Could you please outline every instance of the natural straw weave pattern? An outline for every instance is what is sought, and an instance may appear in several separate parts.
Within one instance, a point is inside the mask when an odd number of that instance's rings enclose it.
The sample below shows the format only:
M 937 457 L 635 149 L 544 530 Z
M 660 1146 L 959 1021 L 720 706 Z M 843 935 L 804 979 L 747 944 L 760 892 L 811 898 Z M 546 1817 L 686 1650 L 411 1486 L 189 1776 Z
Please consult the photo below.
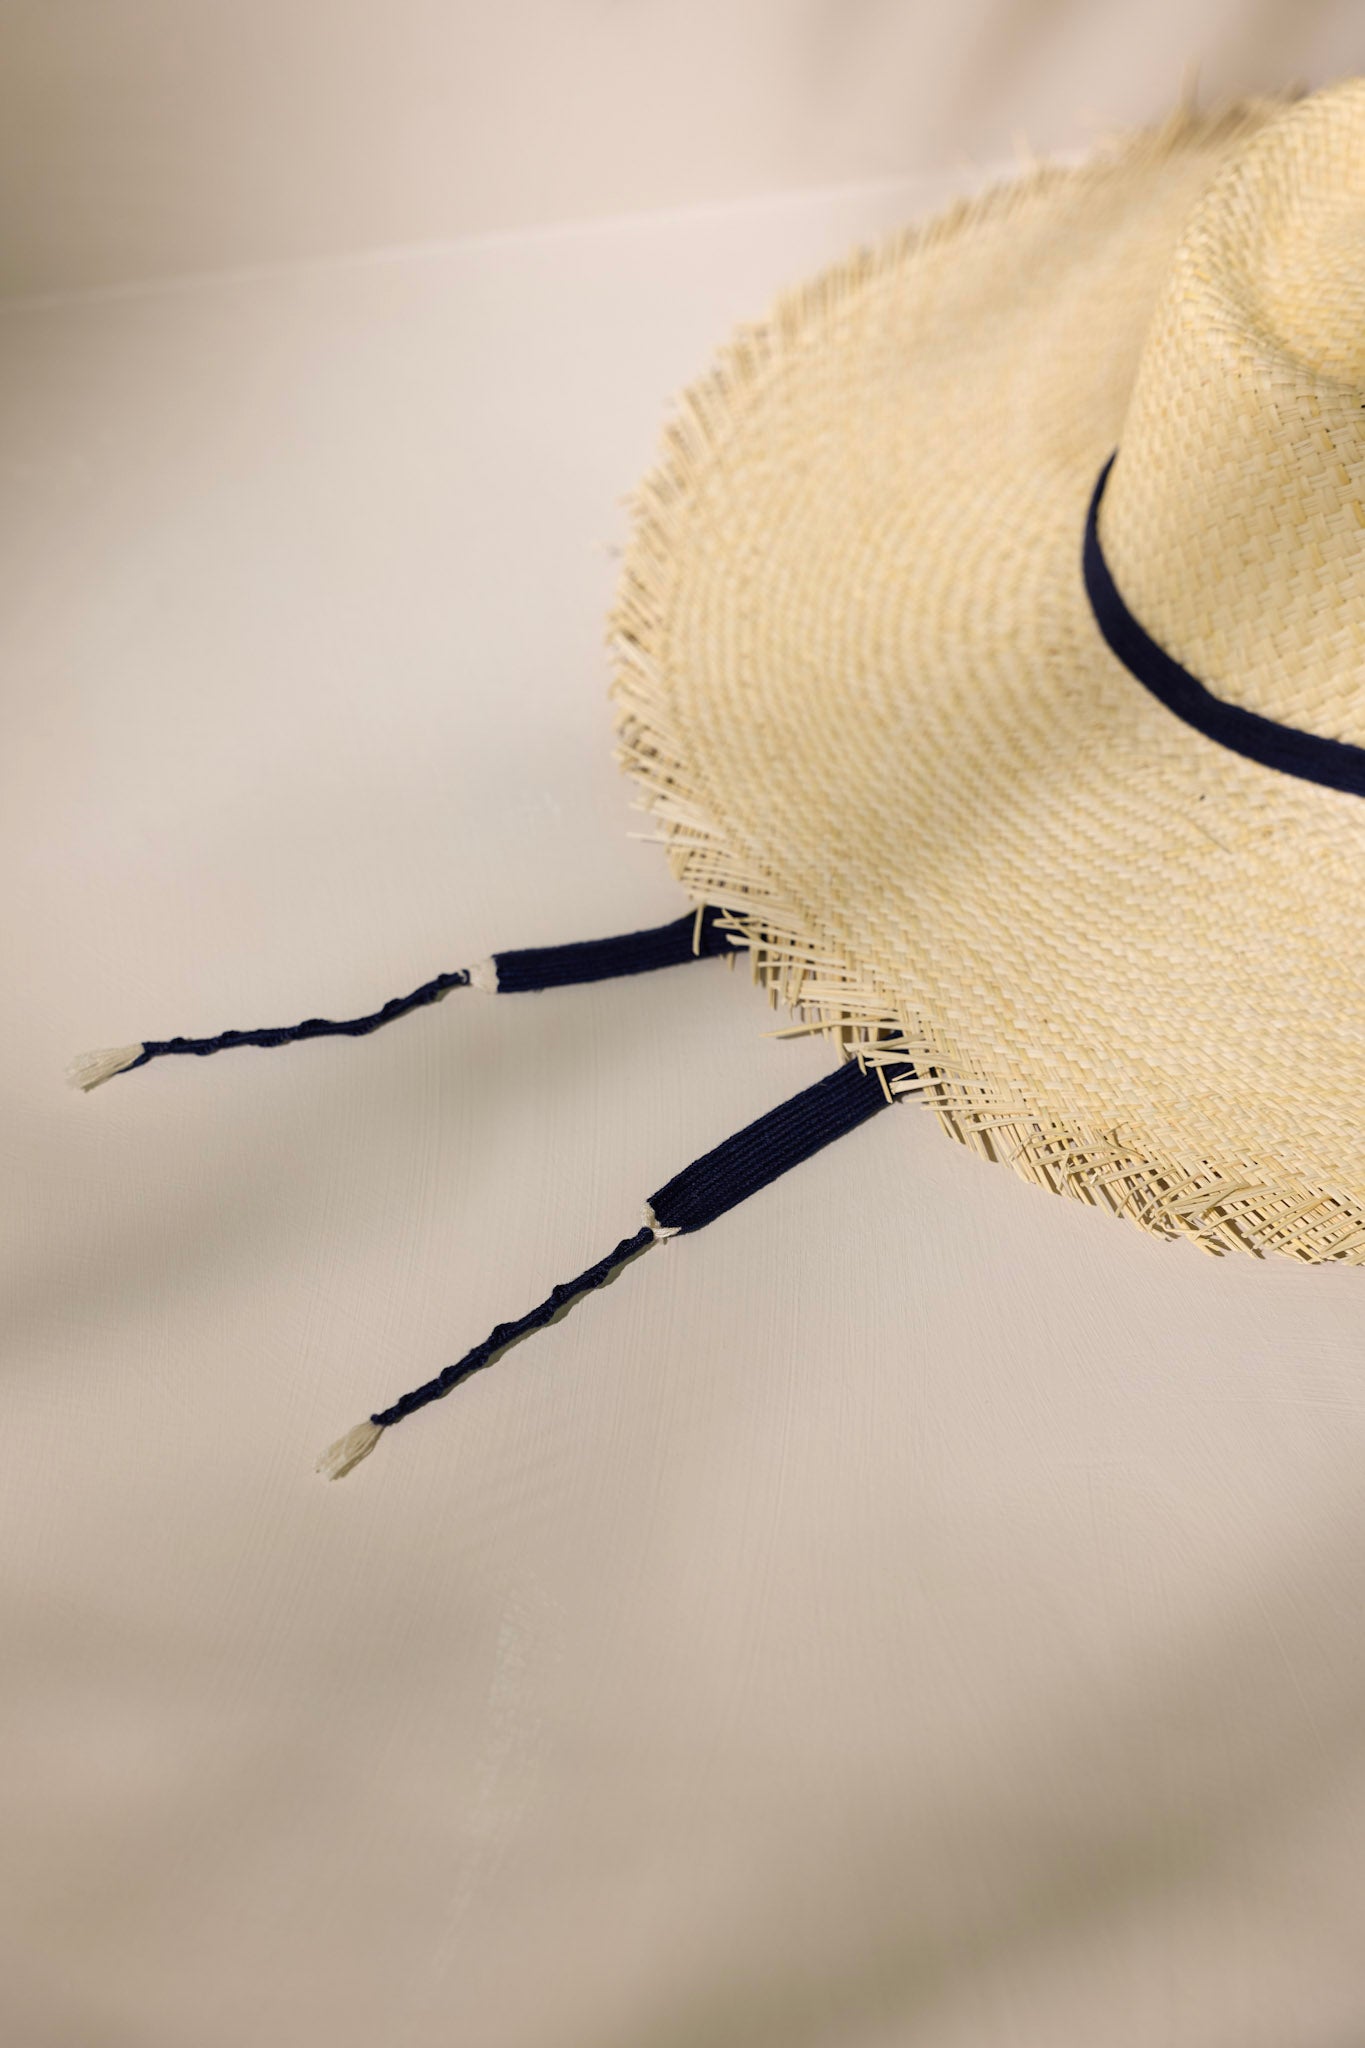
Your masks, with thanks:
M 1365 740 L 1365 439 L 1365 85 L 1306 99 L 1179 115 L 1074 167 L 1044 166 L 820 277 L 737 337 L 679 407 L 658 469 L 643 483 L 612 624 L 618 735 L 689 895 L 732 912 L 774 997 L 852 1054 L 916 1066 L 919 1087 L 950 1134 L 1046 1188 L 1080 1197 L 1205 1248 L 1365 1261 L 1365 802 L 1246 761 L 1183 725 L 1113 659 L 1090 617 L 1079 571 L 1084 515 L 1101 463 L 1119 445 L 1101 526 L 1112 569 L 1136 616 L 1212 688 L 1279 719 Z

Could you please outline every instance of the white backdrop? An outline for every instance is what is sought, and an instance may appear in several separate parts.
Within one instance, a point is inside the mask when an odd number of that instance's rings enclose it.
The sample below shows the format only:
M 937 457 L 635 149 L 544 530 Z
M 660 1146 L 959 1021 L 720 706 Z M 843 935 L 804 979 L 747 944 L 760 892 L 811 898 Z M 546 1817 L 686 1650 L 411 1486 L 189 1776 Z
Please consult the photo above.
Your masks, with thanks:
M 0 2038 L 17 2048 L 808 2048 L 1339 2048 L 1362 2031 L 1365 1753 L 1362 1275 L 1200 1259 L 981 1165 L 909 1105 L 881 1118 L 697 1238 L 670 1245 L 385 1443 L 343 1486 L 312 1477 L 317 1449 L 632 1230 L 642 1196 L 700 1150 L 828 1067 L 819 1044 L 771 1041 L 765 1004 L 717 964 L 539 998 L 454 997 L 369 1039 L 157 1064 L 82 1099 L 59 1084 L 66 1055 L 88 1045 L 357 1011 L 495 948 L 607 932 L 676 915 L 680 901 L 612 763 L 601 634 L 628 489 L 651 455 L 664 400 L 773 289 L 938 198 L 961 172 L 27 306 L 0 313 L 0 675 L 4 675 L 0 1140 L 6 1163 L 0 1796 Z M 52 13 L 11 13 L 6 32 L 58 48 Z M 170 195 L 138 262 L 175 260 Z M 77 244 L 32 225 L 64 282 Z
M 1318 84 L 1358 68 L 1365 54 L 1365 21 L 1352 0 L 721 0 L 243 0 L 0 0 L 0 292 L 23 295 L 704 202 L 1000 160 L 1022 139 L 1039 151 L 1084 144 L 1099 129 L 1159 117 L 1196 66 L 1207 94 L 1275 90 L 1296 79 Z

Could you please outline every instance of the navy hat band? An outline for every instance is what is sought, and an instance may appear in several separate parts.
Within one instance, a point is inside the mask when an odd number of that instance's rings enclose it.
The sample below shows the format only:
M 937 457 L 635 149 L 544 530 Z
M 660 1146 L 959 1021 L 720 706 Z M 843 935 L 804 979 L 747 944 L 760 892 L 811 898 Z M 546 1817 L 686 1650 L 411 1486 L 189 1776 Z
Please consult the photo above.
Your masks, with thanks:
M 1082 562 L 1085 586 L 1095 621 L 1108 646 L 1129 672 L 1178 717 L 1210 739 L 1266 767 L 1359 796 L 1365 796 L 1365 748 L 1279 723 L 1217 696 L 1158 645 L 1126 607 L 1102 553 L 1098 531 L 1099 508 L 1117 450 L 1101 468 L 1086 518 Z

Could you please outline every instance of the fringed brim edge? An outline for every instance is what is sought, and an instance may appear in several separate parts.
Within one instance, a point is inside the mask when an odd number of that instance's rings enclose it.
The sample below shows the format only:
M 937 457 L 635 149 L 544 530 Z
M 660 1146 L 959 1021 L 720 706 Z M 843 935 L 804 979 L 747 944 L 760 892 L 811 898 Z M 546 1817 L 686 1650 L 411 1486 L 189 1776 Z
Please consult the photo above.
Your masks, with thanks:
M 1279 101 L 1241 100 L 1204 113 L 1185 102 L 1161 125 L 1105 144 L 1082 164 L 1038 163 L 873 248 L 863 248 L 779 300 L 766 320 L 740 328 L 704 376 L 683 394 L 665 431 L 663 458 L 632 496 L 632 530 L 608 627 L 618 761 L 639 785 L 675 877 L 695 904 L 717 907 L 750 957 L 753 979 L 796 1019 L 787 1035 L 820 1033 L 863 1066 L 914 1066 L 915 1080 L 897 1080 L 896 1093 L 919 1093 L 950 1137 L 987 1160 L 1005 1163 L 1029 1183 L 1104 1209 L 1161 1238 L 1187 1240 L 1207 1254 L 1283 1255 L 1301 1262 L 1365 1262 L 1365 1211 L 1328 1186 L 1204 1158 L 1152 1160 L 1125 1141 L 1122 1129 L 1099 1129 L 1022 1105 L 1006 1077 L 986 1074 L 960 1058 L 929 1018 L 899 1010 L 895 998 L 843 958 L 809 913 L 787 901 L 777 873 L 742 847 L 711 815 L 685 746 L 673 731 L 671 695 L 661 664 L 673 576 L 686 547 L 689 507 L 698 479 L 722 450 L 730 422 L 813 323 L 828 322 L 846 299 L 926 246 L 969 233 L 977 220 L 1080 176 L 1131 175 L 1189 144 L 1226 140 L 1261 125 Z

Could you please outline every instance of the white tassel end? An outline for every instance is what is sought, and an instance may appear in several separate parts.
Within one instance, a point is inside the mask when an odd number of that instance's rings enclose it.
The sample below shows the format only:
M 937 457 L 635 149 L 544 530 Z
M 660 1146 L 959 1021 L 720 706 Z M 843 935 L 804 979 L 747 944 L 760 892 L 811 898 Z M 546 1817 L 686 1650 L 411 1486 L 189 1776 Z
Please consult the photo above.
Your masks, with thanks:
M 93 1051 L 83 1054 L 72 1060 L 66 1071 L 67 1084 L 87 1092 L 129 1067 L 143 1054 L 144 1047 L 141 1043 L 118 1048 Z
M 370 1454 L 384 1432 L 384 1426 L 367 1420 L 353 1428 L 324 1451 L 317 1461 L 316 1470 L 329 1480 L 336 1480 L 345 1476 Z
M 485 993 L 496 993 L 498 989 L 498 980 L 496 959 L 491 957 L 471 965 L 469 971 L 469 980 L 471 986 Z
M 644 1226 L 651 1230 L 656 1242 L 662 1242 L 680 1233 L 681 1226 L 664 1226 L 657 1221 L 651 1204 L 647 1202 L 643 1207 L 642 1218 Z

